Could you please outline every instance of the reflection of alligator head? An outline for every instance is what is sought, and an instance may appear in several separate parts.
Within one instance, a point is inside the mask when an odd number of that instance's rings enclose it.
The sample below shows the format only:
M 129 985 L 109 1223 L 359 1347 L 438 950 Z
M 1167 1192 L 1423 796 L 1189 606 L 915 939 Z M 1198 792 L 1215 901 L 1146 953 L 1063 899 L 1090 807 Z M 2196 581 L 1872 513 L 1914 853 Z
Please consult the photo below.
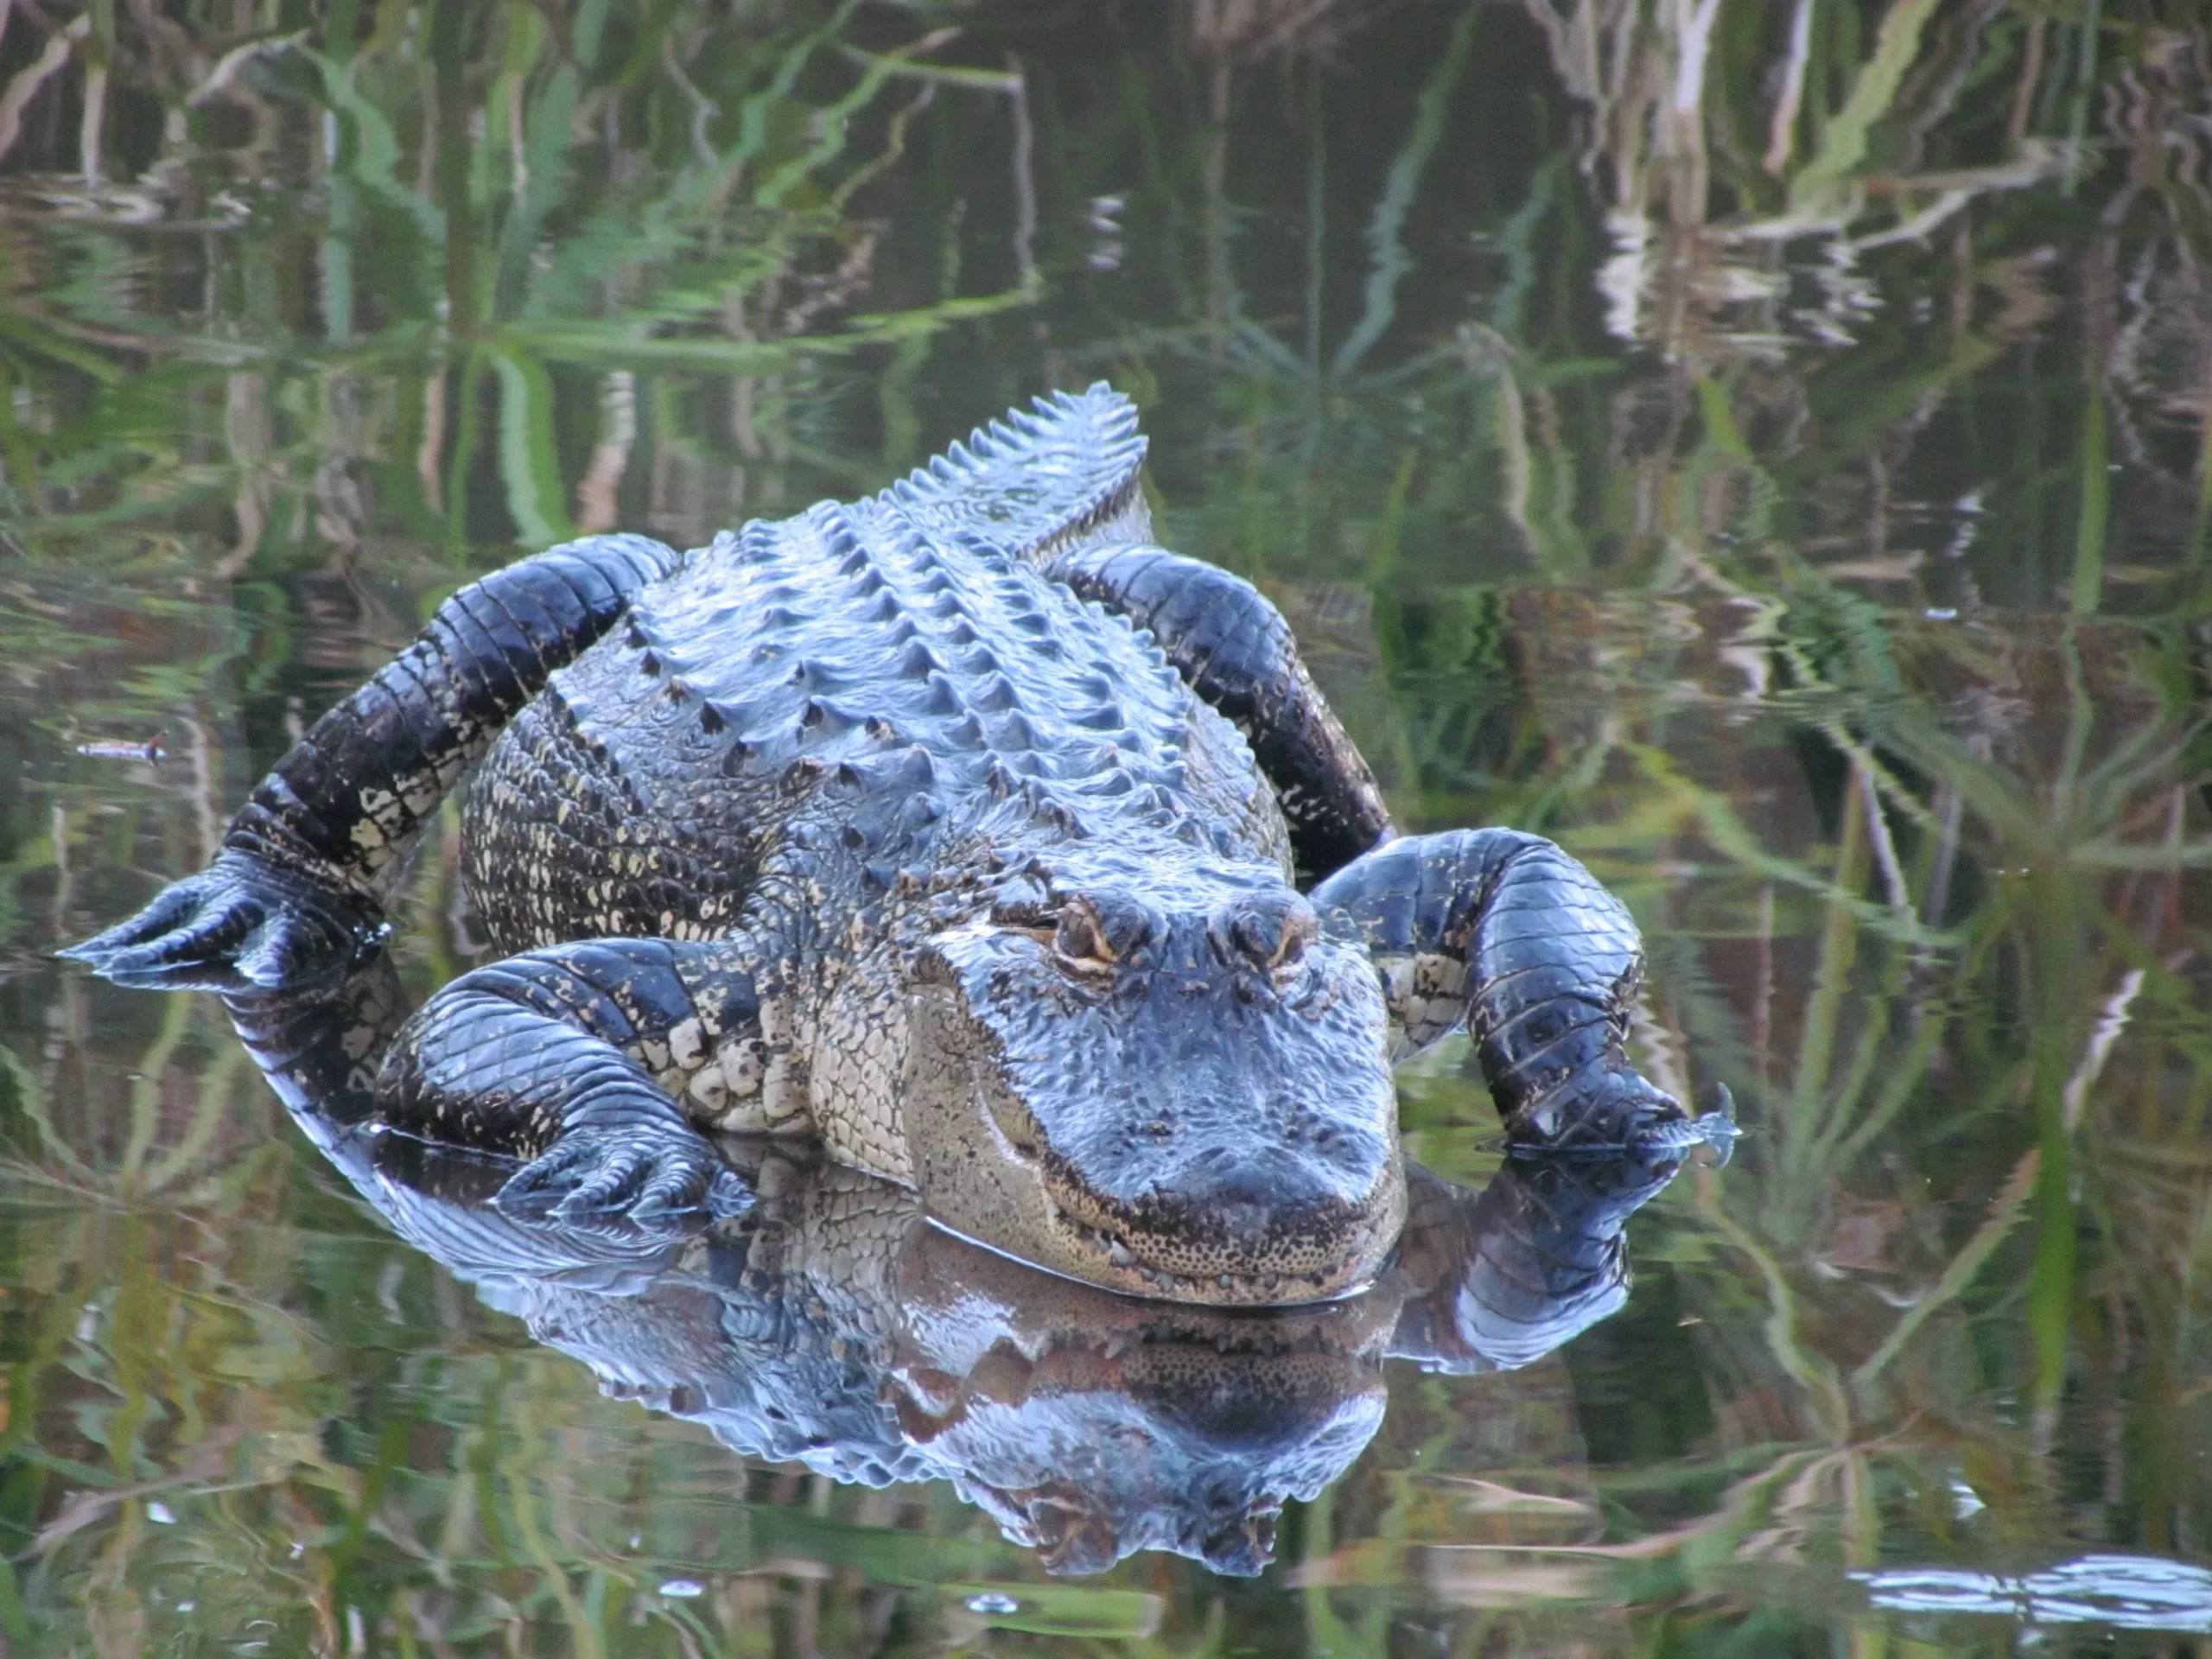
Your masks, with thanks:
M 702 1423 L 734 1450 L 872 1485 L 944 1478 L 1057 1572 L 1096 1572 L 1139 1548 L 1172 1549 L 1230 1573 L 1257 1573 L 1271 1557 L 1275 1519 L 1286 1497 L 1310 1498 L 1348 1468 L 1382 1423 L 1387 1357 L 1457 1372 L 1525 1365 L 1617 1307 L 1625 1296 L 1624 1221 L 1675 1173 L 1677 1162 L 1512 1160 L 1478 1193 L 1410 1168 L 1411 1217 L 1394 1267 L 1363 1294 L 1294 1309 L 1242 1311 L 1147 1301 L 1059 1277 L 978 1248 L 931 1225 L 907 1189 L 751 1141 L 725 1147 L 755 1198 L 746 1211 L 683 1235 L 516 1218 L 492 1202 L 512 1164 L 350 1129 L 365 1087 L 359 1058 L 388 1004 L 373 973 L 334 1004 L 237 1002 L 233 1015 L 272 1082 L 329 1158 L 399 1232 L 598 1376 L 604 1391 Z

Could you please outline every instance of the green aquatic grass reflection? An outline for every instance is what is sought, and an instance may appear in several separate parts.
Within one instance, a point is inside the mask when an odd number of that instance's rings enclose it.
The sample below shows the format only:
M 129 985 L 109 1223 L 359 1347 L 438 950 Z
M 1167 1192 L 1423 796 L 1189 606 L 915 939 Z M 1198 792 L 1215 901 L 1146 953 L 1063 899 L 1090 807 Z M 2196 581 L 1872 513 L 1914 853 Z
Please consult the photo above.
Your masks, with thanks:
M 1840 1569 L 1885 1561 L 2056 1560 L 2094 1546 L 2202 1559 L 2212 1499 L 2189 1453 L 2205 1431 L 2204 1272 L 2212 1222 L 2205 868 L 2212 337 L 2202 108 L 2212 41 L 2187 7 L 1987 0 L 1544 0 L 1465 9 L 1200 0 L 1154 10 L 995 5 L 173 3 L 12 10 L 0 65 L 0 1113 L 8 1132 L 0 1632 L 61 1650 L 886 1652 L 913 1650 L 1599 1652 L 1910 1650 L 1927 1632 L 1871 1612 Z M 1653 947 L 1643 1056 L 1685 1095 L 1728 1084 L 1751 1131 L 1728 1171 L 1686 1182 L 1639 1223 L 1637 1300 L 1557 1359 L 1509 1377 L 1398 1377 L 1389 1421 L 1351 1476 L 1286 1524 L 1281 1572 L 1248 1588 L 1141 1557 L 1096 1584 L 1051 1584 L 947 1491 L 855 1491 L 731 1458 L 693 1427 L 615 1402 L 380 1232 L 326 1178 L 207 1008 L 88 988 L 42 957 L 187 868 L 292 729 L 371 669 L 455 582 L 528 545 L 617 524 L 678 540 L 879 483 L 1017 397 L 1102 374 L 1144 404 L 1162 533 L 1254 576 L 1283 604 L 1408 823 L 1511 822 L 1559 836 L 1630 899 Z M 1409 1145 L 1447 1175 L 1480 1168 L 1490 1116 L 1449 1053 L 1405 1080 Z M 468 958 L 448 824 L 424 857 L 404 965 L 423 989 Z M 1945 1626 L 1946 1651 L 2008 1650 L 2011 1623 Z M 78 752 L 159 739 L 158 766 Z M 968 1605 L 996 1585 L 1023 1607 L 1003 1619 Z

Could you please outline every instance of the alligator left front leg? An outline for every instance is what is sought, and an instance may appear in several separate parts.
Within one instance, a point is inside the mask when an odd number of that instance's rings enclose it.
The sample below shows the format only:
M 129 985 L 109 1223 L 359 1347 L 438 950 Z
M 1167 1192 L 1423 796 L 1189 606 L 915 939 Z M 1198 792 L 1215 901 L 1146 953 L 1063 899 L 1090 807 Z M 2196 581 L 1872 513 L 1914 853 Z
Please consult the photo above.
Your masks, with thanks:
M 1043 564 L 1043 572 L 1152 632 L 1167 658 L 1194 691 L 1241 730 L 1274 791 L 1288 824 L 1301 880 L 1326 876 L 1390 834 L 1390 821 L 1374 775 L 1302 663 L 1288 624 L 1271 601 L 1249 582 L 1214 565 L 1149 545 L 1084 546 L 1058 555 Z
M 530 1160 L 503 1187 L 498 1202 L 513 1214 L 575 1219 L 621 1216 L 638 1221 L 685 1210 L 742 1208 L 747 1195 L 696 1126 L 804 1130 L 804 1089 L 793 1082 L 788 1060 L 764 1034 L 761 1002 L 743 943 L 607 938 L 531 951 L 475 970 L 448 984 L 417 1013 L 392 1044 L 379 1076 L 379 1119 L 390 1129 Z
M 1474 1037 L 1480 1068 L 1513 1141 L 1548 1147 L 1633 1147 L 1656 1135 L 1675 1135 L 1687 1117 L 1678 1103 L 1639 1076 L 1625 1052 L 1625 1039 L 1643 968 L 1639 933 L 1627 911 L 1586 868 L 1548 840 L 1507 830 L 1477 830 L 1403 838 L 1367 854 L 1314 888 L 1310 896 L 1330 932 L 1364 941 L 1382 979 L 1399 1053 L 1418 1052 L 1465 1022 Z

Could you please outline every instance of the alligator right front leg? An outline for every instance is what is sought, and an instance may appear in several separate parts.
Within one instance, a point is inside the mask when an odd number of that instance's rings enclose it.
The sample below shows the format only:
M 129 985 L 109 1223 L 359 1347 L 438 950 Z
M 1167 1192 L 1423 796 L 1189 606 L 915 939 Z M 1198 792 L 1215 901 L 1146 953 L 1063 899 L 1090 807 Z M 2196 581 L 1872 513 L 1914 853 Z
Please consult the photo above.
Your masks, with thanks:
M 469 584 L 448 599 L 410 648 L 314 726 L 257 787 L 226 830 L 219 855 L 207 871 L 170 885 L 134 918 L 61 952 L 119 982 L 231 988 L 289 986 L 352 961 L 380 933 L 389 871 L 448 788 L 549 677 L 613 626 L 639 592 L 677 568 L 680 556 L 659 543 L 635 536 L 602 536 L 556 547 Z
M 1416 1053 L 1465 1024 L 1475 1039 L 1476 1058 L 1512 1141 L 1527 1147 L 1640 1146 L 1684 1126 L 1682 1108 L 1637 1073 L 1625 1046 L 1643 966 L 1640 937 L 1628 910 L 1581 865 L 1548 840 L 1494 828 L 1405 837 L 1368 853 L 1313 888 L 1309 898 L 1333 933 L 1364 940 L 1382 979 L 1397 1054 Z
M 378 1083 L 378 1119 L 390 1129 L 530 1160 L 501 1189 L 499 1204 L 520 1217 L 649 1218 L 704 1206 L 728 1212 L 744 1206 L 747 1195 L 694 1125 L 804 1130 L 804 1095 L 784 1054 L 764 1037 L 760 999 L 739 943 L 610 938 L 535 950 L 475 970 L 448 984 L 414 1016 L 387 1052 Z

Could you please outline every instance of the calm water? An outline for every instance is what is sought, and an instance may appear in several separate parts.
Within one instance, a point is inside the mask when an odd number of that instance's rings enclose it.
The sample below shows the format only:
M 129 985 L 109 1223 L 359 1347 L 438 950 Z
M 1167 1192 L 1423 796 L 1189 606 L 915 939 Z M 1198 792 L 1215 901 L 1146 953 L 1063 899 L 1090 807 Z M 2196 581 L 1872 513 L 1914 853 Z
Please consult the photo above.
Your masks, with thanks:
M 17 7 L 0 36 L 0 1630 L 11 1654 L 2005 1654 L 2199 1651 L 2212 1644 L 2212 33 L 2178 3 L 1863 0 L 1188 1 L 1179 5 L 417 4 L 409 0 Z M 1510 823 L 1560 839 L 1637 910 L 1654 963 L 1637 1040 L 1646 1074 L 1700 1100 L 1732 1088 L 1750 1134 L 1725 1171 L 1693 1169 L 1627 1224 L 1633 1294 L 1599 1243 L 1578 1258 L 1544 1230 L 1605 1206 L 1510 1185 L 1408 1254 L 1426 1277 L 1315 1319 L 1271 1346 L 1042 1289 L 823 1172 L 785 1171 L 778 1259 L 856 1334 L 824 1361 L 817 1393 L 876 1463 L 779 1448 L 746 1407 L 764 1376 L 812 1377 L 773 1333 L 737 1327 L 766 1236 L 503 1274 L 497 1239 L 432 1255 L 436 1205 L 477 1214 L 468 1173 L 424 1179 L 414 1208 L 324 1157 L 206 997 L 129 994 L 49 958 L 200 864 L 222 822 L 290 739 L 472 575 L 574 531 L 618 524 L 684 544 L 717 527 L 875 487 L 1007 404 L 1104 377 L 1131 393 L 1165 540 L 1246 572 L 1291 615 L 1405 824 Z M 1091 1492 L 1152 1480 L 1249 1486 L 1284 1500 L 1273 1537 L 1145 1549 L 1092 1573 L 1049 1573 L 1046 1534 Z M 1413 1154 L 1445 1180 L 1478 1189 L 1497 1167 L 1463 1043 L 1403 1077 Z M 452 820 L 423 856 L 394 965 L 406 999 L 460 970 L 475 948 L 454 878 Z M 1063 1567 L 1101 1566 L 1151 1523 L 1141 1492 Z M 865 1227 L 866 1283 L 836 1268 L 836 1227 Z M 956 1352 L 944 1309 L 998 1334 Z

